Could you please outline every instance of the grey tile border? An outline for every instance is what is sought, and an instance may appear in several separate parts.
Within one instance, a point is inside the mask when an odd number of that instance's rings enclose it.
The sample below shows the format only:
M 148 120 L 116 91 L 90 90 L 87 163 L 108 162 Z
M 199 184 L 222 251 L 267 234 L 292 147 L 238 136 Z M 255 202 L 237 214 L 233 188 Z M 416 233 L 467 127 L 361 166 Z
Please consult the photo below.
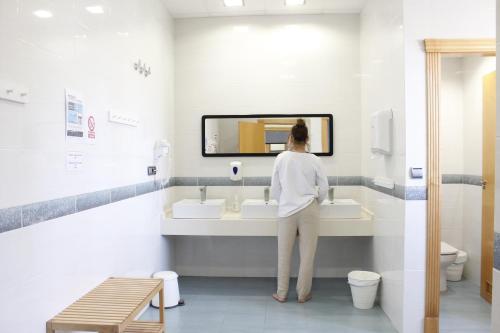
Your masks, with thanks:
M 9 231 L 17 229 L 22 227 L 22 207 L 18 206 L 20 207 L 15 207 L 0 209 L 0 233 Z
M 118 201 L 164 189 L 173 186 L 163 178 L 162 180 L 151 181 L 137 184 L 99 191 L 40 202 L 33 203 L 15 207 L 11 207 L 0 209 L 0 233 L 32 225 L 68 215 L 105 205 Z
M 170 181 L 172 186 L 197 186 L 198 184 L 198 178 L 196 177 L 172 177 Z
M 442 174 L 442 184 L 464 184 L 476 186 L 482 186 L 482 176 L 477 175 L 457 174 Z
M 463 175 L 461 174 L 442 174 L 442 184 L 463 184 Z
M 338 186 L 338 177 L 336 176 L 327 176 L 328 180 L 329 186 Z
M 244 177 L 243 180 L 243 186 L 271 186 L 271 177 Z
M 165 179 L 156 180 L 110 189 L 88 193 L 15 207 L 0 209 L 0 233 L 28 226 L 45 221 L 72 214 L 105 205 L 118 201 L 154 192 L 159 190 L 177 186 L 196 186 L 200 185 L 213 186 L 270 186 L 271 177 L 244 177 L 243 181 L 233 182 L 227 177 L 172 177 L 169 182 Z M 427 195 L 426 186 L 408 187 L 397 184 L 393 190 L 374 185 L 372 178 L 360 176 L 329 176 L 328 181 L 330 186 L 364 186 L 383 193 L 405 200 L 426 200 Z M 481 178 L 477 176 L 470 176 L 462 179 L 472 184 L 477 184 Z M 455 177 L 456 178 L 447 178 L 452 180 L 461 179 Z
M 498 270 L 500 270 L 500 234 L 499 232 L 495 232 L 494 249 L 494 268 Z
M 228 177 L 199 177 L 198 180 L 198 186 L 241 186 L 243 185 L 243 181 L 233 181 Z
M 482 176 L 472 175 L 464 175 L 464 184 L 472 185 L 477 186 L 482 186 Z
M 22 223 L 23 227 L 29 226 L 35 224 L 45 221 L 68 215 L 76 213 L 75 195 L 69 197 L 61 198 L 48 201 L 40 202 L 26 205 L 22 206 Z
M 111 190 L 111 203 L 127 199 L 136 196 L 136 185 L 128 185 L 130 186 L 125 186 L 112 189 Z
M 360 176 L 338 176 L 338 186 L 361 186 L 362 184 L 362 177 Z
M 427 187 L 423 186 L 407 186 L 405 192 L 405 200 L 427 200 Z
M 396 184 L 394 190 L 394 196 L 397 198 L 404 200 L 406 200 L 406 187 L 402 185 Z
M 77 212 L 79 212 L 90 209 L 105 205 L 111 203 L 111 190 L 103 190 L 100 191 L 82 194 L 76 197 L 76 208 Z
M 142 183 L 134 185 L 136 186 L 136 196 L 137 196 L 153 192 L 159 189 L 163 188 L 161 182 L 157 181 L 150 181 Z

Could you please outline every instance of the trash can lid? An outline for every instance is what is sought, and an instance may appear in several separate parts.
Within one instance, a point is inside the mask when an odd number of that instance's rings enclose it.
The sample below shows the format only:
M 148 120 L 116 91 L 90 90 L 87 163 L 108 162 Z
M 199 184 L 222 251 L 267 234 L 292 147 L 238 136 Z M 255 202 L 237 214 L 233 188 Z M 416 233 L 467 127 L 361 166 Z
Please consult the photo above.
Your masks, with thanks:
M 178 278 L 178 274 L 176 272 L 172 271 L 162 271 L 154 273 L 153 278 L 161 278 L 168 281 L 169 280 L 173 280 Z
M 348 278 L 349 280 L 368 281 L 377 281 L 381 278 L 380 274 L 374 272 L 366 271 L 353 271 L 348 274 Z

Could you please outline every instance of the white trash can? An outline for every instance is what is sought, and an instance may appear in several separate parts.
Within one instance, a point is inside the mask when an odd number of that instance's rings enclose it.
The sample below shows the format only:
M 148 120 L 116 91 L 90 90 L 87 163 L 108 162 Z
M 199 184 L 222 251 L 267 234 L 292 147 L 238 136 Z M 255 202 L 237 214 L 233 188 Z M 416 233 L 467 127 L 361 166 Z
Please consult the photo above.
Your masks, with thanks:
M 377 273 L 365 271 L 353 271 L 348 274 L 348 282 L 350 286 L 353 299 L 353 303 L 355 308 L 362 309 L 369 309 L 373 307 L 374 303 L 377 293 L 377 291 L 381 276 Z
M 169 308 L 177 306 L 179 304 L 180 298 L 178 283 L 178 273 L 171 271 L 161 271 L 153 274 L 153 278 L 164 279 L 164 308 Z M 152 306 L 159 308 L 159 297 L 157 294 L 152 301 Z

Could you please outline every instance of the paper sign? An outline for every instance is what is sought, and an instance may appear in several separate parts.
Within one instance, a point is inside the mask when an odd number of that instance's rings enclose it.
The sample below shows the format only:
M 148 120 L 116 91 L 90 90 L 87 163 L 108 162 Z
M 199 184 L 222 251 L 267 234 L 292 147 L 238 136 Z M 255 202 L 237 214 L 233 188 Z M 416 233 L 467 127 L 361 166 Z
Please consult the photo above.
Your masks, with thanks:
M 78 171 L 82 169 L 83 168 L 84 156 L 83 152 L 67 152 L 66 157 L 66 169 L 69 171 Z
M 87 132 L 86 130 L 87 141 L 89 144 L 93 144 L 95 143 L 96 135 L 96 121 L 94 116 L 92 115 L 90 115 L 87 119 Z
M 86 139 L 84 136 L 85 128 L 86 124 L 84 124 L 85 119 L 85 110 L 84 106 L 83 97 L 79 94 L 66 88 L 65 93 L 66 97 L 65 100 L 66 122 L 66 137 L 68 140 L 75 141 L 80 143 L 84 143 Z

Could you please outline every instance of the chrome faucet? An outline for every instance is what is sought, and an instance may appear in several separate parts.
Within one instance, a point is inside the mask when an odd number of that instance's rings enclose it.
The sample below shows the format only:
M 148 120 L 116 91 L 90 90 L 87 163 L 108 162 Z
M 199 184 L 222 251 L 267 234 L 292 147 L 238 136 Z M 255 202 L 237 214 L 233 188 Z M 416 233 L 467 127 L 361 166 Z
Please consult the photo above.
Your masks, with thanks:
M 269 187 L 265 187 L 264 190 L 264 199 L 265 203 L 268 203 L 270 200 L 270 189 Z
M 199 186 L 200 195 L 200 199 L 201 203 L 204 203 L 206 201 L 207 197 L 207 186 L 201 186 L 200 188 Z
M 334 202 L 334 194 L 335 188 L 332 186 L 331 186 L 328 191 L 328 198 L 331 204 L 332 203 Z

